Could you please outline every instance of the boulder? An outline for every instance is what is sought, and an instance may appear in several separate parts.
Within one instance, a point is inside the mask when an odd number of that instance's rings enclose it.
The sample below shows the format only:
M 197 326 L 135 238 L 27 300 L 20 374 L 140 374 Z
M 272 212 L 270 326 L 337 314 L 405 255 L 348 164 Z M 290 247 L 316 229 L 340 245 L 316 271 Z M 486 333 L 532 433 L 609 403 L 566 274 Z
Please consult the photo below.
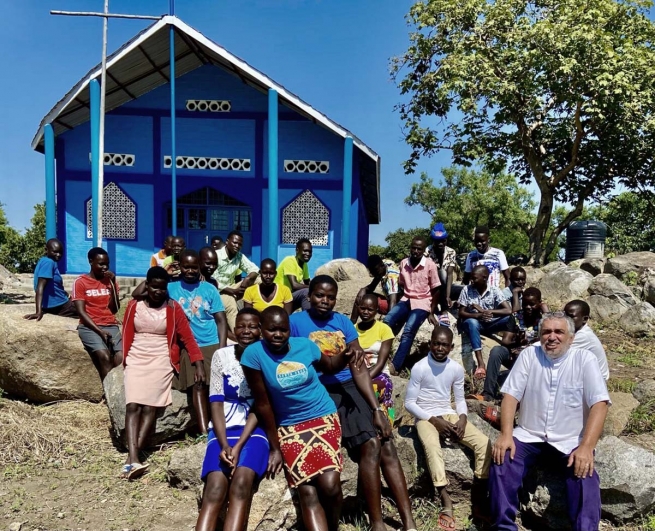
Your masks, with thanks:
M 579 268 L 588 272 L 594 276 L 602 274 L 605 266 L 606 260 L 605 258 L 592 258 L 588 259 L 584 259 Z
M 634 397 L 640 404 L 644 404 L 651 401 L 655 401 L 655 380 L 651 379 L 647 379 L 640 382 L 634 388 L 632 393 Z
M 633 397 L 631 393 L 614 392 L 610 392 L 610 396 L 612 404 L 608 411 L 603 430 L 603 436 L 618 436 L 623 432 L 627 425 L 633 410 L 639 405 L 639 401 Z
M 646 336 L 655 332 L 655 309 L 649 302 L 641 302 L 627 310 L 620 318 L 619 324 L 622 329 L 631 336 L 638 337 Z
M 404 402 L 408 380 L 398 376 L 390 376 L 393 383 L 393 395 L 395 414 L 394 427 L 412 424 L 414 423 L 414 417 L 405 410 Z
M 545 274 L 543 275 L 549 274 L 555 271 L 560 268 L 565 267 L 566 267 L 566 263 L 565 265 L 564 262 L 559 261 L 555 261 L 545 265 L 544 266 L 540 268 L 540 271 Z
M 591 309 L 591 315 L 592 319 L 600 321 L 615 321 L 629 309 L 639 303 L 639 300 L 628 287 L 615 277 L 609 274 L 598 274 L 592 281 L 588 289 L 588 291 L 591 296 L 588 301 Z
M 646 268 L 641 274 L 639 279 L 638 284 L 642 289 L 641 295 L 643 300 L 650 303 L 655 305 L 655 269 L 651 268 Z
M 649 267 L 655 267 L 655 253 L 647 252 L 634 252 L 608 259 L 602 272 L 611 274 L 622 280 L 631 272 L 636 273 L 635 278 L 645 269 Z
M 355 259 L 349 258 L 341 258 L 332 260 L 321 266 L 316 271 L 316 275 L 320 275 L 324 274 L 332 277 L 338 282 L 353 280 L 359 281 L 362 287 L 370 283 L 371 277 L 365 265 Z
M 572 261 L 567 264 L 567 265 L 569 268 L 580 269 L 581 266 L 584 261 L 584 259 L 577 259 L 579 260 Z
M 45 315 L 40 322 L 23 320 L 23 315 L 34 312 L 33 305 L 14 305 L 0 304 L 0 388 L 11 395 L 27 399 L 37 403 L 44 403 L 61 400 L 81 399 L 97 402 L 101 400 L 103 391 L 98 374 L 89 356 L 82 346 L 77 333 L 77 320 L 49 315 Z
M 149 438 L 148 443 L 152 445 L 160 444 L 167 441 L 181 437 L 197 423 L 192 415 L 192 410 L 186 394 L 172 389 L 172 404 L 158 412 L 154 432 Z M 125 446 L 125 393 L 123 379 L 123 368 L 120 366 L 115 368 L 108 374 L 103 383 L 106 401 L 110 416 L 113 432 L 117 440 Z
M 580 269 L 576 269 L 567 267 L 558 267 L 544 275 L 536 286 L 541 290 L 543 298 L 547 301 L 552 310 L 561 307 L 567 302 L 574 299 L 586 298 L 589 287 L 594 277 L 589 273 Z
M 526 270 L 526 286 L 534 286 L 542 279 L 545 274 L 542 268 L 528 267 L 527 266 L 523 268 Z

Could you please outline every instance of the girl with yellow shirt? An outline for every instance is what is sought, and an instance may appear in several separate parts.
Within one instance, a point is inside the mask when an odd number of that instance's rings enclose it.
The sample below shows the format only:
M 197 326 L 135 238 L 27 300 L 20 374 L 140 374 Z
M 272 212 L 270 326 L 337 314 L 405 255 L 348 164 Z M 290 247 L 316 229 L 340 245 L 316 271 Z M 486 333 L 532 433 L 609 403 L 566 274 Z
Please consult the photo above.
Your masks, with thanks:
M 259 274 L 261 279 L 261 284 L 253 285 L 246 289 L 243 297 L 244 307 L 252 307 L 261 312 L 268 307 L 273 306 L 277 306 L 285 309 L 288 315 L 292 314 L 293 308 L 293 297 L 291 291 L 287 286 L 280 284 L 274 282 L 277 272 L 277 266 L 274 260 L 267 258 L 261 261 Z

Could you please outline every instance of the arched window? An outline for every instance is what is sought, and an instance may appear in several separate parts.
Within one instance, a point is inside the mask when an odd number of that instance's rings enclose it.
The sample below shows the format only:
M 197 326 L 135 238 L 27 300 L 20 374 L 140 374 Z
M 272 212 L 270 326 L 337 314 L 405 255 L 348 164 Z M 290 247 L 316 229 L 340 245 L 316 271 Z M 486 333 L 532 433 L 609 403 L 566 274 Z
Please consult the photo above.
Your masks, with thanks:
M 330 215 L 328 208 L 309 190 L 305 190 L 283 209 L 282 222 L 282 243 L 295 245 L 300 238 L 308 238 L 314 246 L 328 246 L 328 238 Z
M 136 204 L 113 182 L 106 185 L 103 192 L 103 214 L 102 233 L 103 239 L 136 240 Z M 86 203 L 87 238 L 92 238 L 93 215 L 92 212 L 92 201 L 90 198 Z

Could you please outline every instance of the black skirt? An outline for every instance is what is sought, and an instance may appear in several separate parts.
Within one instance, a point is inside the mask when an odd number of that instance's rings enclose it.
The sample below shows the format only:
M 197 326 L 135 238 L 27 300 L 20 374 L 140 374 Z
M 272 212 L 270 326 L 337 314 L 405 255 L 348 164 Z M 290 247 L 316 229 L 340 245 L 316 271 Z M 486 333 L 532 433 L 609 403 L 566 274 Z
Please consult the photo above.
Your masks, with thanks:
M 357 388 L 353 380 L 325 385 L 325 386 L 337 409 L 342 429 L 342 446 L 349 450 L 357 448 L 372 438 L 378 437 L 372 422 L 373 412 Z

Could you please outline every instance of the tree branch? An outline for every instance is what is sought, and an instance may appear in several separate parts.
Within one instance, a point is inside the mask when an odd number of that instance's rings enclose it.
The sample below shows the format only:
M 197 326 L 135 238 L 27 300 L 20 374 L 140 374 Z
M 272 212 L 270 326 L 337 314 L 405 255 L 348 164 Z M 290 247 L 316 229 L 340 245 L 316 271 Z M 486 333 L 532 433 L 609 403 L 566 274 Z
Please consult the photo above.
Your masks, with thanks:
M 584 136 L 584 129 L 581 120 L 581 112 L 582 102 L 578 101 L 576 105 L 575 118 L 576 133 L 572 150 L 570 163 L 564 168 L 551 180 L 553 188 L 556 188 L 567 175 L 576 168 L 578 154 L 581 143 Z

